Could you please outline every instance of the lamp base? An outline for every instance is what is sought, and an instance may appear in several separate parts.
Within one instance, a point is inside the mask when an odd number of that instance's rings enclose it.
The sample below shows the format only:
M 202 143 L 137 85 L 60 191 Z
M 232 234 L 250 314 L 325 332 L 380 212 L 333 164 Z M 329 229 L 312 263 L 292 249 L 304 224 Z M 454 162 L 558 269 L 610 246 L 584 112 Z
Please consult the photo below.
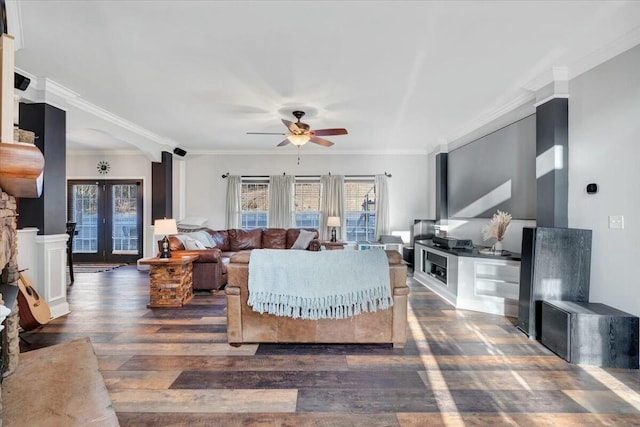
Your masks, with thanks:
M 331 232 L 331 237 L 330 241 L 332 242 L 336 242 L 337 241 L 336 234 L 336 230 L 334 227 Z
M 171 258 L 171 252 L 169 248 L 169 240 L 167 236 L 164 236 L 163 240 L 162 241 L 162 250 L 159 257 L 160 258 L 162 259 Z

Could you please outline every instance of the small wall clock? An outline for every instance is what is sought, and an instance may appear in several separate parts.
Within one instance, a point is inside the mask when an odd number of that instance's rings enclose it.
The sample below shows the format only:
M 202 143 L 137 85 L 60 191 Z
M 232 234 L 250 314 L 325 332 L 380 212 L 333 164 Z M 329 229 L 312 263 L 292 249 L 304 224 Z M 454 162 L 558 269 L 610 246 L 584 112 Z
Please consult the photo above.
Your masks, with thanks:
M 97 167 L 98 172 L 101 174 L 108 174 L 110 167 L 109 163 L 106 161 L 99 161 Z

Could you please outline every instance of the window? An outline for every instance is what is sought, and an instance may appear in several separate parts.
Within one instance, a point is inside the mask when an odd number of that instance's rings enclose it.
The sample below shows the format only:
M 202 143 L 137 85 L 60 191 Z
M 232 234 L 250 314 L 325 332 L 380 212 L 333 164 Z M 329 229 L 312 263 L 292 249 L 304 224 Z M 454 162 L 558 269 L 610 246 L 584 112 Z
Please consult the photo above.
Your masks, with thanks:
M 81 185 L 81 184 L 72 185 L 70 213 L 69 217 L 71 221 L 77 223 L 76 229 L 77 231 L 74 241 L 73 253 L 96 253 L 98 249 L 98 186 L 94 184 Z
M 368 179 L 366 180 L 346 180 L 344 189 L 345 193 L 346 231 L 348 241 L 373 241 L 375 238 L 375 205 L 376 197 L 374 180 Z
M 298 228 L 319 228 L 320 212 L 320 184 L 317 180 L 309 181 L 298 179 L 295 185 L 295 226 Z
M 268 182 L 260 181 L 247 181 L 242 183 L 241 192 L 241 229 L 247 229 L 266 228 L 268 224 Z

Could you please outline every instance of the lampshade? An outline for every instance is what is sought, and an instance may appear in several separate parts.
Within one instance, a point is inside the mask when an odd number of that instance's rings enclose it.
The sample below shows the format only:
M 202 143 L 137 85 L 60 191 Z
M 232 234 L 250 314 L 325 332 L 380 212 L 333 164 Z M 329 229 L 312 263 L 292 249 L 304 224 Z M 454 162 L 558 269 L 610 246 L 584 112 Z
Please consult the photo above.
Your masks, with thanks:
M 287 137 L 292 144 L 299 146 L 301 146 L 305 144 L 310 140 L 310 136 L 309 135 L 301 134 L 300 135 L 296 134 L 292 134 Z
M 154 235 L 166 235 L 177 234 L 177 225 L 175 219 L 168 219 L 164 218 L 166 219 L 161 219 L 155 220 L 154 227 Z
M 332 227 L 340 227 L 341 223 L 340 222 L 340 217 L 338 216 L 329 216 L 327 222 L 327 226 Z

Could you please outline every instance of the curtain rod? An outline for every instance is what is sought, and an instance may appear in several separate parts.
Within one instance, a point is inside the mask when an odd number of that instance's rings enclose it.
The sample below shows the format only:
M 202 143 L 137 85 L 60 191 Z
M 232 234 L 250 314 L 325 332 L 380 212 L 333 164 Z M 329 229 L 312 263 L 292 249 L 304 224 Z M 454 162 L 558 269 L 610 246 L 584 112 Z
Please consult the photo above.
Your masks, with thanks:
M 370 175 L 345 175 L 345 177 L 356 178 L 360 178 L 375 177 L 375 175 L 368 174 Z M 246 178 L 270 178 L 266 175 L 241 175 L 241 177 Z M 294 175 L 295 177 L 299 177 L 312 178 L 320 177 L 322 175 Z M 221 178 L 225 179 L 231 174 L 228 172 L 221 175 Z M 392 175 L 393 174 L 387 173 L 385 170 L 384 175 L 391 179 Z M 283 176 L 286 176 L 286 173 L 283 173 Z M 332 175 L 329 172 L 328 175 Z

